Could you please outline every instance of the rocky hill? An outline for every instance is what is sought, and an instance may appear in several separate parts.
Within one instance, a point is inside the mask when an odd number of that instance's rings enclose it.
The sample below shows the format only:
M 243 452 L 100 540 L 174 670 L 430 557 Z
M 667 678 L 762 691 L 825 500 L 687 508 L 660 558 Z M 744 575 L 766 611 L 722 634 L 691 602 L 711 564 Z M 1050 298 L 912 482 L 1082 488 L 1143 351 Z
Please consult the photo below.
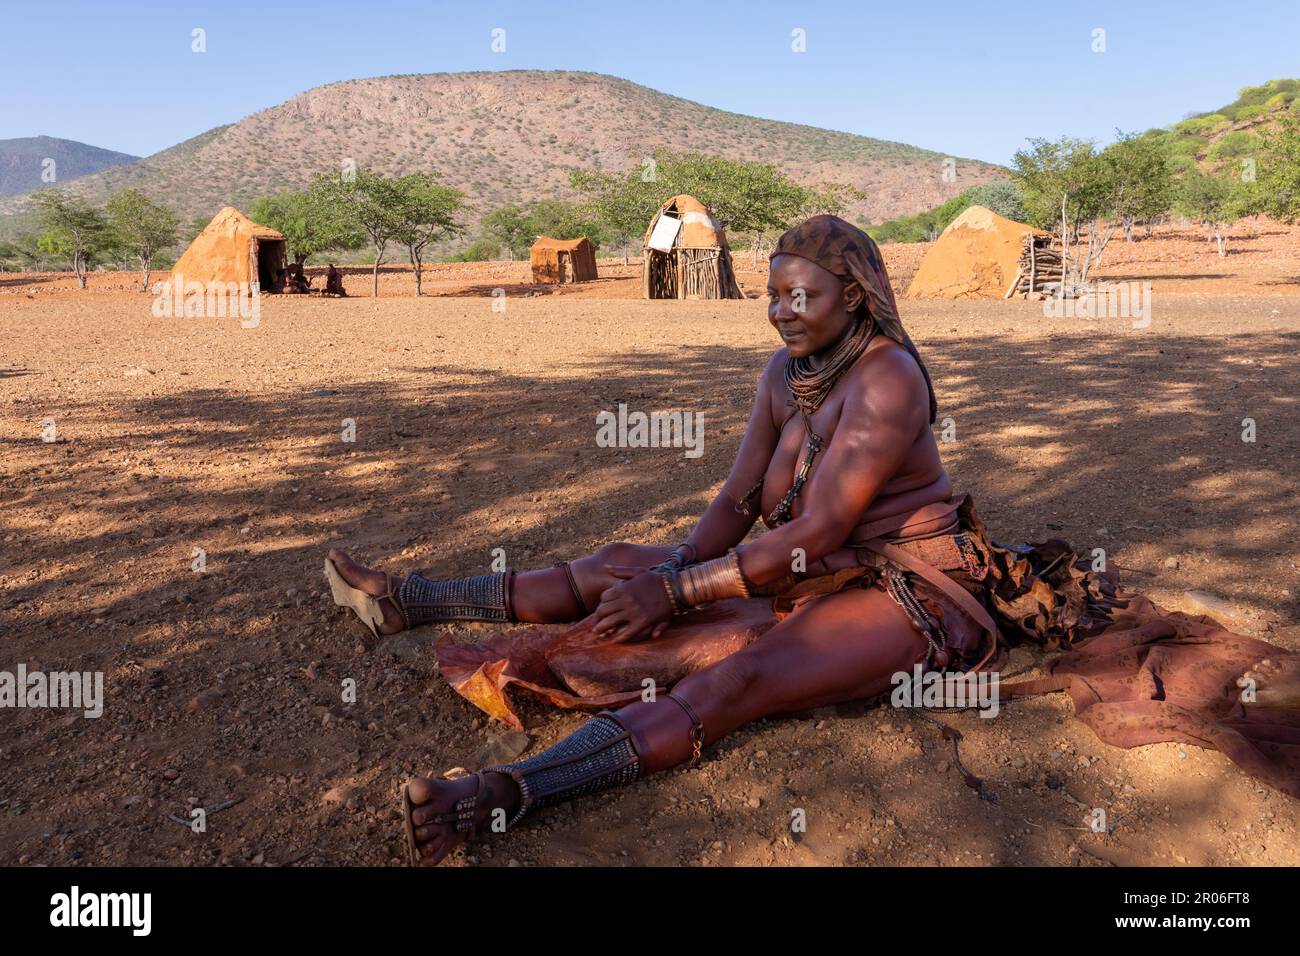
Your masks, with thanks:
M 733 158 L 774 162 L 800 182 L 844 181 L 865 190 L 869 197 L 850 211 L 851 217 L 877 220 L 930 207 L 972 185 L 1000 176 L 998 166 L 954 158 L 956 178 L 944 180 L 944 154 L 888 141 L 735 114 L 668 95 L 607 75 L 558 71 L 513 71 L 395 76 L 342 82 L 313 89 L 233 124 L 213 130 L 130 165 L 110 168 L 78 180 L 71 187 L 100 202 L 115 189 L 131 186 L 171 205 L 185 222 L 229 204 L 245 209 L 259 196 L 304 185 L 313 171 L 338 169 L 347 159 L 391 176 L 431 168 L 468 193 L 477 216 L 503 204 L 554 195 L 567 196 L 569 169 L 634 169 L 657 147 L 710 152 Z M 0 218 L 22 215 L 24 200 L 0 200 Z

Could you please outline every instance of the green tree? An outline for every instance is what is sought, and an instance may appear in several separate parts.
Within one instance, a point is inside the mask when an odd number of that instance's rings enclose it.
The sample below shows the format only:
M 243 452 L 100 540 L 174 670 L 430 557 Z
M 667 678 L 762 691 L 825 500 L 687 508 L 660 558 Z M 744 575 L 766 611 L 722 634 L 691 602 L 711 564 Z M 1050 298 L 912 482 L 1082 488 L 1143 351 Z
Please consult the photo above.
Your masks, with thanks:
M 42 271 L 48 257 L 47 252 L 41 248 L 39 235 L 33 233 L 25 232 L 16 236 L 9 245 L 10 249 L 9 259 L 18 263 L 20 271 Z
M 1237 219 L 1249 204 L 1249 191 L 1229 167 L 1218 171 L 1197 171 L 1187 174 L 1181 181 L 1176 200 L 1176 207 L 1180 212 L 1205 224 L 1207 228 L 1207 241 L 1216 241 L 1219 257 L 1226 256 L 1226 239 L 1223 229 Z
M 403 201 L 402 192 L 393 179 L 388 179 L 365 168 L 359 168 L 347 175 L 318 173 L 313 175 L 310 188 L 318 191 L 324 200 L 336 209 L 349 229 L 355 229 L 366 236 L 374 252 L 372 279 L 372 297 L 377 297 L 379 268 L 389 243 L 395 241 L 402 225 L 401 206 Z
M 1112 217 L 1121 224 L 1126 240 L 1131 241 L 1134 223 L 1162 216 L 1168 212 L 1173 202 L 1174 186 L 1167 148 L 1160 138 L 1117 131 L 1117 140 L 1101 152 L 1098 158 L 1098 201 L 1095 213 Z
M 455 219 L 465 205 L 463 192 L 444 185 L 436 172 L 417 172 L 399 178 L 393 182 L 396 196 L 394 239 L 406 247 L 414 272 L 417 298 L 422 294 L 423 252 L 430 243 L 450 236 L 463 234 L 464 229 Z
M 532 221 L 525 206 L 521 204 L 509 204 L 497 208 L 482 219 L 479 226 L 480 236 L 496 243 L 507 251 L 511 258 L 522 258 L 535 237 Z
M 502 249 L 501 245 L 495 240 L 486 238 L 480 238 L 471 243 L 462 252 L 446 256 L 444 262 L 477 262 L 490 261 L 496 259 L 500 256 Z
M 102 211 L 90 205 L 84 198 L 61 190 L 48 189 L 39 191 L 33 197 L 42 231 L 38 242 L 43 251 L 65 257 L 71 264 L 81 289 L 86 288 L 86 273 L 97 256 L 107 253 L 112 247 L 113 240 L 107 218 Z
M 1013 175 L 1021 186 L 1030 223 L 1041 228 L 1057 228 L 1063 233 L 1075 233 L 1079 224 L 1092 217 L 1097 202 L 1093 164 L 1095 149 L 1091 142 L 1063 136 L 1060 140 L 1029 139 L 1030 149 L 1015 152 L 1013 159 Z
M 1287 223 L 1293 223 L 1300 219 L 1300 114 L 1289 114 L 1281 116 L 1276 126 L 1262 133 L 1263 142 L 1256 165 L 1256 181 L 1251 191 L 1254 201 L 1253 206 Z
M 957 213 L 972 205 L 979 205 L 989 209 L 996 214 L 1015 221 L 1023 222 L 1027 216 L 1023 191 L 1018 183 L 1004 179 L 998 179 L 991 182 L 980 184 L 971 188 L 965 192 L 966 206 Z M 945 228 L 950 223 L 944 223 Z
M 548 198 L 525 203 L 502 206 L 488 214 L 480 223 L 479 232 L 482 237 L 493 241 L 508 249 L 513 257 L 524 258 L 537 237 L 545 235 L 561 239 L 588 238 L 598 248 L 610 240 L 609 230 L 591 214 L 589 209 L 555 198 Z
M 513 258 L 523 258 L 536 236 L 533 221 L 526 206 L 521 204 L 510 204 L 495 209 L 480 221 L 479 231 L 481 235 L 507 249 Z
M 108 223 L 117 244 L 122 251 L 139 262 L 142 273 L 142 291 L 148 291 L 150 274 L 154 258 L 158 251 L 177 242 L 178 218 L 169 208 L 151 201 L 136 189 L 126 189 L 110 197 L 106 207 Z
M 1030 223 L 1036 226 L 1055 229 L 1062 244 L 1062 259 L 1066 272 L 1062 285 L 1062 295 L 1084 281 L 1096 246 L 1092 237 L 1086 251 L 1078 241 L 1082 223 L 1095 220 L 1103 206 L 1100 169 L 1093 141 L 1063 137 L 1055 141 L 1031 137 L 1029 149 L 1017 151 L 1013 158 L 1013 173 L 1023 190 Z M 1071 259 L 1071 242 L 1078 247 Z
M 364 245 L 367 236 L 349 222 L 344 208 L 333 202 L 329 193 L 317 181 L 314 186 L 306 190 L 278 194 L 256 200 L 250 209 L 250 218 L 285 235 L 288 250 L 295 263 L 302 266 L 311 255 L 334 249 L 356 249 Z
M 910 242 L 933 241 L 960 215 L 973 205 L 980 205 L 1000 216 L 1022 222 L 1027 216 L 1022 189 L 1017 182 L 1000 179 L 992 182 L 977 185 L 927 211 L 887 221 L 867 228 L 868 233 L 879 242 Z

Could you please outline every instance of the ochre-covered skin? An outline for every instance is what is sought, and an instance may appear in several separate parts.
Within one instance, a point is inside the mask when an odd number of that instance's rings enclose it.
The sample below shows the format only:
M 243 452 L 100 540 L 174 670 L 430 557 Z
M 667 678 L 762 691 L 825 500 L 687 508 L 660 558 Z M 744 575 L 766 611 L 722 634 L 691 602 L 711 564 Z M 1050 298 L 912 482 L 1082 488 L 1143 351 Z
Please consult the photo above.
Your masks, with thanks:
M 746 432 L 729 476 L 687 540 L 692 561 L 708 562 L 734 550 L 753 597 L 721 601 L 676 616 L 657 566 L 673 555 L 672 547 L 615 542 L 568 563 L 573 583 L 563 567 L 521 572 L 515 576 L 510 605 L 517 620 L 535 624 L 468 645 L 439 642 L 440 671 L 462 695 L 493 716 L 520 727 L 507 694 L 522 690 L 560 707 L 609 708 L 635 745 L 643 775 L 693 758 L 693 731 L 706 746 L 756 718 L 882 695 L 916 665 L 981 666 L 1010 638 L 1066 648 L 1105 629 L 1120 609 L 1134 636 L 1115 638 L 1124 656 L 1088 662 L 1105 673 L 1119 710 L 1089 700 L 1093 725 L 1124 745 L 1230 730 L 1222 749 L 1252 773 L 1300 796 L 1300 712 L 1274 698 L 1263 716 L 1236 701 L 1235 681 L 1268 645 L 1243 641 L 1161 656 L 1158 645 L 1201 633 L 1192 622 L 1116 592 L 1114 577 L 1093 573 L 1060 541 L 1021 554 L 993 544 L 967 496 L 955 496 L 934 438 L 935 403 L 927 372 L 901 324 L 878 250 L 865 234 L 837 218 L 822 215 L 786 233 L 771 260 L 768 318 L 784 343 L 761 375 Z M 436 863 L 463 837 L 434 818 L 475 793 L 475 782 L 416 779 L 409 784 L 418 856 Z M 788 360 L 810 358 L 813 369 L 863 320 L 880 329 L 814 409 L 799 409 L 785 380 Z M 1192 691 L 1174 706 L 1156 705 L 1124 679 L 1151 660 L 1169 660 Z M 761 514 L 766 517 L 786 493 L 808 449 L 808 428 L 824 441 L 787 519 L 742 545 Z M 485 819 L 493 806 L 514 815 L 521 801 L 509 775 L 490 773 L 475 813 Z M 331 552 L 341 572 L 370 593 L 382 595 L 392 582 Z M 883 582 L 901 575 L 933 628 L 928 637 Z M 1277 648 L 1263 679 L 1296 682 L 1296 656 Z M 1077 702 L 1090 683 L 1067 678 L 1068 664 L 1053 684 L 1019 688 L 1022 693 L 1069 687 Z M 1209 679 L 1213 698 L 1198 705 L 1199 679 Z M 396 612 L 385 611 L 385 632 L 401 628 Z M 1213 669 L 1197 671 L 1196 654 L 1213 660 Z

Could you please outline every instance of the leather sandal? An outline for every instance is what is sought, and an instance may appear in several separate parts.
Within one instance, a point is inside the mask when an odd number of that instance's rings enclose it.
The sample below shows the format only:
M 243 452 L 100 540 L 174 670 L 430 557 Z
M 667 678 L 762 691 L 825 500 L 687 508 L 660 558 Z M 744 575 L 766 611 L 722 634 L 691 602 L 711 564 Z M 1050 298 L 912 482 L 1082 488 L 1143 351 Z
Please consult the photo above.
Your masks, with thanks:
M 327 555 L 324 565 L 324 573 L 330 585 L 335 605 L 351 608 L 368 628 L 377 640 L 384 636 L 379 629 L 383 622 L 383 613 L 379 602 L 389 599 L 402 621 L 404 629 L 409 627 L 406 615 L 396 597 L 396 592 L 400 584 L 400 579 L 393 575 L 385 573 L 388 589 L 384 595 L 375 596 L 351 585 L 345 580 L 332 560 Z
M 403 817 L 408 849 L 408 863 L 412 866 L 418 866 L 420 860 L 417 841 L 416 840 L 412 815 L 415 806 L 409 796 L 409 784 L 403 784 L 401 791 L 403 807 Z
M 486 787 L 486 775 L 483 770 L 475 771 L 476 787 L 475 793 L 457 801 L 452 811 L 447 811 L 435 814 L 429 823 L 438 824 L 454 824 L 454 830 L 465 834 L 467 842 L 478 834 L 478 825 L 473 821 L 478 809 L 479 799 L 484 795 Z M 402 787 L 403 812 L 410 864 L 417 867 L 422 862 L 416 837 L 412 814 L 415 807 L 409 796 L 409 784 Z

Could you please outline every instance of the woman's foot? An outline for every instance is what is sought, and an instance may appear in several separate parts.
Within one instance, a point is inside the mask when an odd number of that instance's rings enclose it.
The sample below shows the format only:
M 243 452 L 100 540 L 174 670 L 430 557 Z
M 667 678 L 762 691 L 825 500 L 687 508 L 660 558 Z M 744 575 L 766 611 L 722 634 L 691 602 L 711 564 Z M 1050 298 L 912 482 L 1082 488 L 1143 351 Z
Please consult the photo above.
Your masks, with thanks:
M 393 598 L 385 596 L 391 592 L 395 593 L 401 582 L 396 576 L 366 567 L 354 561 L 345 553 L 337 549 L 331 548 L 328 555 L 339 575 L 347 584 L 375 598 L 383 621 L 377 625 L 381 635 L 390 635 L 405 629 L 404 622 Z
M 407 793 L 414 807 L 411 814 L 418 853 L 423 865 L 435 865 L 467 837 L 466 833 L 455 829 L 456 804 L 463 799 L 474 796 L 478 788 L 477 774 L 453 780 L 413 777 L 407 784 Z M 503 825 L 517 812 L 521 802 L 519 788 L 508 774 L 487 771 L 470 819 L 476 834 L 492 830 L 494 812 Z
M 1252 687 L 1254 699 L 1243 703 L 1268 708 L 1300 708 L 1300 668 L 1292 657 L 1285 663 L 1266 658 L 1258 662 L 1237 681 L 1238 687 Z

